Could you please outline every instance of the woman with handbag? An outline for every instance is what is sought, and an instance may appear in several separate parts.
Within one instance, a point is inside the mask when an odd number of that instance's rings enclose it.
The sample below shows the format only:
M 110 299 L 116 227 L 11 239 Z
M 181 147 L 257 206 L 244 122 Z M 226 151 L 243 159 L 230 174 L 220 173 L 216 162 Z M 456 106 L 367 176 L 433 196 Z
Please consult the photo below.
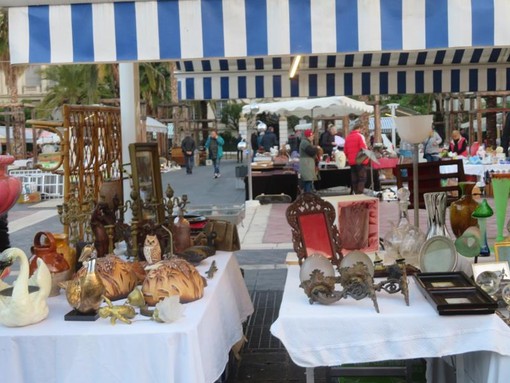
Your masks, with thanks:
M 215 128 L 209 135 L 205 144 L 205 148 L 209 151 L 209 158 L 212 160 L 214 169 L 214 178 L 218 178 L 221 176 L 220 171 L 220 162 L 223 155 L 223 150 L 224 140 L 218 133 Z
M 363 149 L 367 149 L 367 145 L 364 137 L 360 130 L 361 128 L 361 124 L 359 120 L 354 123 L 351 131 L 345 140 L 344 151 L 351 170 L 351 188 L 352 194 L 363 194 L 367 176 L 367 166 L 369 162 L 368 156 L 363 151 Z
M 312 145 L 313 134 L 312 130 L 309 129 L 304 131 L 304 137 L 301 141 L 299 149 L 299 156 L 300 175 L 303 187 L 303 192 L 307 193 L 313 191 L 313 182 L 317 180 L 316 159 L 317 155 L 319 151 L 319 147 Z

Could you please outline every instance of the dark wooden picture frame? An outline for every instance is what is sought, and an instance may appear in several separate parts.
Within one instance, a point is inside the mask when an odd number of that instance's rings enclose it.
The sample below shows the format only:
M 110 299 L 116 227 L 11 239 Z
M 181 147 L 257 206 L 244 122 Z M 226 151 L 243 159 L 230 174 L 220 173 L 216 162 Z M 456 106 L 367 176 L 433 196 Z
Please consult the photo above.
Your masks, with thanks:
M 339 234 L 335 222 L 336 216 L 335 209 L 332 204 L 324 200 L 312 193 L 302 193 L 298 197 L 287 209 L 286 214 L 287 221 L 291 227 L 293 246 L 297 254 L 300 266 L 303 260 L 312 254 L 318 253 L 330 259 L 333 264 L 338 267 L 343 257 L 342 254 Z
M 165 219 L 165 212 L 163 204 L 163 194 L 157 143 L 131 143 L 129 147 L 133 187 L 133 191 L 137 193 L 139 205 L 137 217 L 139 222 L 153 220 L 159 224 L 163 224 Z
M 449 273 L 421 273 L 415 274 L 416 284 L 424 296 L 440 315 L 465 315 L 488 314 L 494 313 L 498 305 L 491 297 L 462 272 L 453 272 Z

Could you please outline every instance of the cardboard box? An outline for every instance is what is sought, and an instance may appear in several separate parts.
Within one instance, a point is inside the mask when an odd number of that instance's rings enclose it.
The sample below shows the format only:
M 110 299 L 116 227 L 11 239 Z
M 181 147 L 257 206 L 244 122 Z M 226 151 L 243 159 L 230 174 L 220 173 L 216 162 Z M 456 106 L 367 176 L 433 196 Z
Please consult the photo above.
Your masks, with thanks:
M 32 193 L 27 193 L 21 194 L 18 198 L 17 203 L 23 204 L 28 203 L 36 203 L 41 201 L 41 193 L 39 192 L 30 192 Z

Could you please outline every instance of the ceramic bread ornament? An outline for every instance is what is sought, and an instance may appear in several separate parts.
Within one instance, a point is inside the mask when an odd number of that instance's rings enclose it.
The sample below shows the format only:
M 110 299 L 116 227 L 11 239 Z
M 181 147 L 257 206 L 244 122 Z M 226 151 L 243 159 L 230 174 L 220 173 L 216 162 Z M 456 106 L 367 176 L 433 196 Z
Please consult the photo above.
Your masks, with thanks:
M 17 259 L 20 263 L 20 268 L 18 277 L 12 287 L 0 281 L 0 324 L 10 327 L 21 327 L 37 323 L 43 320 L 48 316 L 49 310 L 47 303 L 47 299 L 50 293 L 52 281 L 50 271 L 42 259 L 37 259 L 37 269 L 31 278 L 29 278 L 29 263 L 26 255 L 20 248 L 9 248 L 0 254 L 0 263 L 14 263 Z

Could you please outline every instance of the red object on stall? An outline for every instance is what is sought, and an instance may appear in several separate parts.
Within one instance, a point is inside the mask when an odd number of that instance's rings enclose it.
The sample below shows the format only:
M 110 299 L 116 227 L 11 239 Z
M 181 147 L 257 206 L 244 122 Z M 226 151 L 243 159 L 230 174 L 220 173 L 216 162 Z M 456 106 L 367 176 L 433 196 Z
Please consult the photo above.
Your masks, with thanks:
M 7 166 L 14 162 L 14 157 L 7 155 L 0 155 L 0 215 L 6 212 L 16 203 L 17 199 L 20 194 L 22 189 L 22 185 L 21 181 L 17 178 L 8 175 L 7 170 Z

